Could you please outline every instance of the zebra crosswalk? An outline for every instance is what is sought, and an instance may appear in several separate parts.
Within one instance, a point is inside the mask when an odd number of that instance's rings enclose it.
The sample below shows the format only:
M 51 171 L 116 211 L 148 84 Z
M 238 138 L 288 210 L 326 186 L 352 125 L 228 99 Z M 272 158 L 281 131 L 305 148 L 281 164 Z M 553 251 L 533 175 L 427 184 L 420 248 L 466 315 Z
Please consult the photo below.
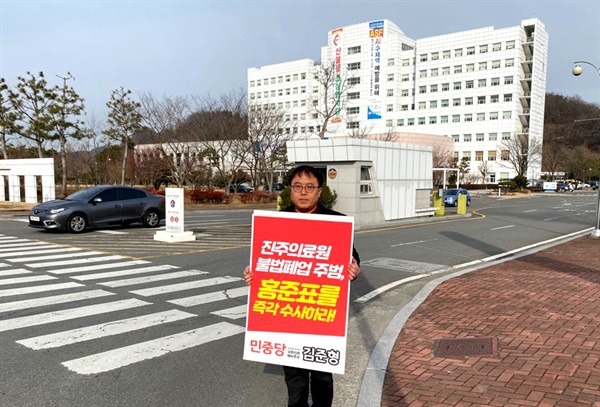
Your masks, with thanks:
M 82 355 L 81 348 L 72 353 L 73 359 L 56 361 L 71 371 L 81 374 L 98 374 L 240 334 L 244 331 L 243 320 L 246 316 L 246 300 L 248 289 L 241 278 L 236 276 L 213 276 L 208 272 L 197 269 L 183 269 L 174 265 L 158 265 L 146 260 L 134 260 L 124 256 L 20 238 L 0 234 L 0 335 L 9 335 L 18 344 L 32 351 L 61 348 L 60 355 L 69 355 L 68 348 L 81 343 L 92 344 L 97 341 L 113 338 L 107 350 L 105 341 L 99 352 Z M 119 335 L 130 334 L 122 347 Z M 212 323 L 205 322 L 207 313 L 213 315 Z M 143 332 L 136 341 L 135 332 Z M 177 323 L 186 319 L 186 324 Z

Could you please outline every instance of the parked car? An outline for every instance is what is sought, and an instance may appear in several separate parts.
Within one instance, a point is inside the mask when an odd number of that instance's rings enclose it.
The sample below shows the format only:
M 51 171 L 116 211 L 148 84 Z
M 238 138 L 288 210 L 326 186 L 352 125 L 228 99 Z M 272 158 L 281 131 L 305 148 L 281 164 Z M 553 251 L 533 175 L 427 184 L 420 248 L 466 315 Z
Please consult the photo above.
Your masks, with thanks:
M 592 189 L 593 190 L 597 190 L 598 188 L 598 181 L 589 181 L 588 183 L 589 185 Z
M 242 184 L 238 184 L 236 185 L 230 185 L 229 192 L 232 193 L 236 193 L 234 192 L 241 193 L 251 193 L 254 191 L 253 188 L 247 186 L 247 185 Z
M 146 227 L 158 227 L 165 216 L 165 196 L 155 195 L 141 188 L 118 186 L 95 186 L 78 190 L 64 199 L 50 201 L 35 205 L 29 213 L 29 227 L 51 230 L 66 230 L 73 233 L 80 233 L 91 227 L 114 225 L 128 225 L 132 223 L 140 222 Z
M 458 206 L 458 197 L 461 195 L 465 195 L 467 200 L 466 205 L 470 206 L 471 202 L 471 198 L 470 193 L 466 189 L 458 188 L 454 188 L 445 190 L 444 199 L 444 204 L 447 206 Z

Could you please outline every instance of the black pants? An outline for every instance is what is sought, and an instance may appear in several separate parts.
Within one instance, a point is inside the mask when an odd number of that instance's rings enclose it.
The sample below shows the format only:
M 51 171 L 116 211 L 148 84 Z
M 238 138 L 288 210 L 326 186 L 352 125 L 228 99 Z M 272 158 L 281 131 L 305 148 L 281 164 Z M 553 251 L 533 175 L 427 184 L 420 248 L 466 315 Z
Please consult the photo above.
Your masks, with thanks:
M 309 384 L 313 404 L 312 407 L 331 407 L 333 399 L 333 375 L 330 373 L 310 370 L 292 367 L 284 366 L 285 380 L 288 391 L 288 407 L 308 407 Z

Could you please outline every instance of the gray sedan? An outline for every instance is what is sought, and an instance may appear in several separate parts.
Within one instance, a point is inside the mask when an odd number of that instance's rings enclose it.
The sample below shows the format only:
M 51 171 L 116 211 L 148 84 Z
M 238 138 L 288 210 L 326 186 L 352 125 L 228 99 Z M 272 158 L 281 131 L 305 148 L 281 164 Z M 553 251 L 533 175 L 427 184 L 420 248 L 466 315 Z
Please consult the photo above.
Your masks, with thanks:
M 139 188 L 119 186 L 95 186 L 79 190 L 64 199 L 46 202 L 33 207 L 29 214 L 29 227 L 53 230 L 65 230 L 75 233 L 83 232 L 89 227 L 113 225 L 128 225 L 139 221 L 146 227 L 158 227 L 165 214 L 165 201 L 164 196 L 156 195 Z

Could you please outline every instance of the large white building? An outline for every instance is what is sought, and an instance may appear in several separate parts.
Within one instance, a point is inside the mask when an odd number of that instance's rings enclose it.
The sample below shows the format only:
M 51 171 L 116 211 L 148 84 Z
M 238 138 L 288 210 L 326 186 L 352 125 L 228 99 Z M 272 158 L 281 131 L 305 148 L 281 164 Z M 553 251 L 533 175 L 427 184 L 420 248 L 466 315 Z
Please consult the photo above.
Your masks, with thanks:
M 317 62 L 307 59 L 248 69 L 248 94 L 250 109 L 278 108 L 285 112 L 285 132 L 298 138 L 317 134 L 321 128 L 315 109 L 323 107 L 324 93 L 332 91 L 341 102 L 341 109 L 327 125 L 326 137 L 349 136 L 357 133 L 386 134 L 393 132 L 422 133 L 451 137 L 454 142 L 454 157 L 460 160 L 466 157 L 470 162 L 471 174 L 479 174 L 479 166 L 484 162 L 489 170 L 487 182 L 514 177 L 516 172 L 506 159 L 506 150 L 501 143 L 520 134 L 526 134 L 529 141 L 542 142 L 546 80 L 548 37 L 542 22 L 537 19 L 526 19 L 519 26 L 497 29 L 490 27 L 414 40 L 406 36 L 401 29 L 389 20 L 370 21 L 329 31 L 327 45 L 321 48 L 321 60 Z M 313 75 L 320 64 L 333 67 L 339 72 L 338 89 L 328 89 Z M 540 178 L 541 159 L 529 162 L 527 178 Z

